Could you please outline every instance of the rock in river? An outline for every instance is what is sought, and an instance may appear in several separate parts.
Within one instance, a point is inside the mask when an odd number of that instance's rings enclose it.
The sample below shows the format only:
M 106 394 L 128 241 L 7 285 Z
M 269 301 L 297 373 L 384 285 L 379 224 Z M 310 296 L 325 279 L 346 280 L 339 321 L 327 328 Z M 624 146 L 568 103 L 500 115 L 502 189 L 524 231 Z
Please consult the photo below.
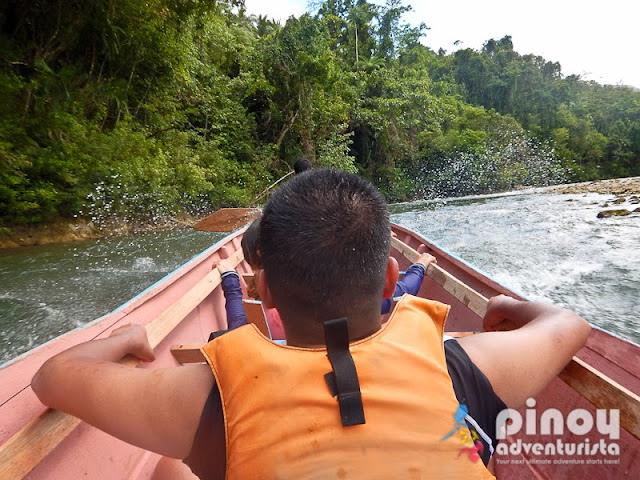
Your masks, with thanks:
M 600 218 L 605 218 L 615 216 L 626 216 L 632 214 L 630 213 L 633 213 L 626 209 L 617 209 L 613 210 L 605 210 L 598 213 L 597 217 Z

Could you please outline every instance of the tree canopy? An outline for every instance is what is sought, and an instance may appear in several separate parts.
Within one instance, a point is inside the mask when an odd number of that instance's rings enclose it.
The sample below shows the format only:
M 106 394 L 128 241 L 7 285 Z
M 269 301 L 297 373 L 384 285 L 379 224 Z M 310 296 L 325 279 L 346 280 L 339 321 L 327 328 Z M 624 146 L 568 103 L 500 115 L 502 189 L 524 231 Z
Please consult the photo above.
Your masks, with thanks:
M 52 0 L 48 1 L 10 0 L 0 6 L 0 217 L 5 227 L 83 216 L 98 222 L 116 218 L 149 222 L 186 213 L 197 214 L 223 206 L 244 206 L 273 181 L 287 172 L 300 155 L 316 163 L 361 173 L 377 184 L 390 200 L 502 190 L 517 186 L 640 175 L 640 92 L 628 87 L 602 85 L 562 74 L 561 66 L 538 56 L 517 53 L 510 37 L 488 40 L 480 51 L 434 52 L 419 42 L 429 28 L 409 25 L 403 18 L 411 8 L 395 0 L 381 6 L 362 0 L 329 0 L 316 2 L 312 12 L 279 24 L 261 16 L 247 16 L 242 1 L 210 0 Z

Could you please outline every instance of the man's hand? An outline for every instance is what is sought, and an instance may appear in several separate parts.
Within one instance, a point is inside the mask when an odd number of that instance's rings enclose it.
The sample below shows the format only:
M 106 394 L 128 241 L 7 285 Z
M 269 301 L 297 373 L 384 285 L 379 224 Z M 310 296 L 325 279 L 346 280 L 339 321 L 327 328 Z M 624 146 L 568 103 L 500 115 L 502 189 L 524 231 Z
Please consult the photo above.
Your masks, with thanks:
M 490 299 L 487 307 L 487 311 L 483 320 L 483 328 L 485 332 L 507 331 L 514 330 L 521 327 L 532 319 L 524 316 L 524 307 L 530 302 L 520 301 L 504 295 L 498 295 Z
M 221 275 L 227 272 L 235 270 L 231 264 L 227 259 L 222 259 L 217 263 L 217 268 L 219 272 Z
M 417 251 L 420 253 L 420 256 L 415 263 L 421 264 L 427 269 L 430 263 L 436 264 L 437 262 L 436 258 L 430 254 L 426 252 L 427 247 L 423 244 L 420 244 Z
M 146 329 L 140 325 L 136 324 L 127 324 L 112 331 L 109 337 L 125 337 L 123 338 L 127 343 L 127 354 L 134 356 L 143 361 L 150 362 L 155 359 L 155 354 L 148 340 Z
M 217 264 L 216 267 L 221 275 L 227 272 L 235 270 L 231 263 L 228 259 L 231 255 L 230 251 L 229 251 L 228 247 L 224 246 L 219 250 L 220 255 L 220 259 Z

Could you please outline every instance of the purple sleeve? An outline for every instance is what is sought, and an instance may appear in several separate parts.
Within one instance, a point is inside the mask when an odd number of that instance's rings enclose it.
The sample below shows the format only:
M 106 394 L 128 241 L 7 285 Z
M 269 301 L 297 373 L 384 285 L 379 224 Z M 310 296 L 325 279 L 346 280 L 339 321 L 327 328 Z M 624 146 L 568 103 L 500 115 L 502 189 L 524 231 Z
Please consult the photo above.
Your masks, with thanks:
M 226 315 L 227 315 L 228 330 L 232 330 L 241 326 L 248 324 L 242 303 L 243 294 L 240 286 L 239 277 L 236 272 L 225 272 L 222 276 L 222 287 L 226 301 L 225 304 Z
M 413 264 L 408 269 L 402 279 L 397 282 L 393 297 L 387 299 L 383 299 L 381 309 L 381 313 L 384 314 L 389 313 L 392 305 L 392 298 L 397 297 L 399 297 L 406 293 L 413 295 L 417 294 L 421 287 L 425 272 L 425 267 L 421 264 Z

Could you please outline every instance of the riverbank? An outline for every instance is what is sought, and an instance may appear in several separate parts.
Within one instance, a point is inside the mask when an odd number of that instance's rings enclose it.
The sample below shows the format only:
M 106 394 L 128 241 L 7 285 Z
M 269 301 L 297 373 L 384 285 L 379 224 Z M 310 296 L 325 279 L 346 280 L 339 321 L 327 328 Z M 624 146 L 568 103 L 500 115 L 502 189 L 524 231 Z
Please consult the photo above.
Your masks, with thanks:
M 59 221 L 54 223 L 46 225 L 24 226 L 16 226 L 0 233 L 0 248 L 5 249 L 29 246 L 34 246 L 55 243 L 63 243 L 98 238 L 104 235 L 94 224 L 83 221 Z
M 580 194 L 595 193 L 614 196 L 601 205 L 603 209 L 597 214 L 597 218 L 622 217 L 640 214 L 640 196 L 640 177 L 624 178 L 587 182 L 551 187 L 544 191 L 548 193 L 573 194 Z
M 159 224 L 145 224 L 118 222 L 113 222 L 106 226 L 99 226 L 92 222 L 88 222 L 84 220 L 62 221 L 44 225 L 24 226 L 14 226 L 7 232 L 0 232 L 0 249 L 9 249 L 14 248 L 73 242 L 115 236 L 120 236 L 150 231 L 190 227 L 200 219 L 199 217 L 182 216 Z
M 616 179 L 602 180 L 562 185 L 551 187 L 545 191 L 549 193 L 579 194 L 582 193 L 594 193 L 609 194 L 619 196 L 636 195 L 640 194 L 640 177 L 629 177 Z

